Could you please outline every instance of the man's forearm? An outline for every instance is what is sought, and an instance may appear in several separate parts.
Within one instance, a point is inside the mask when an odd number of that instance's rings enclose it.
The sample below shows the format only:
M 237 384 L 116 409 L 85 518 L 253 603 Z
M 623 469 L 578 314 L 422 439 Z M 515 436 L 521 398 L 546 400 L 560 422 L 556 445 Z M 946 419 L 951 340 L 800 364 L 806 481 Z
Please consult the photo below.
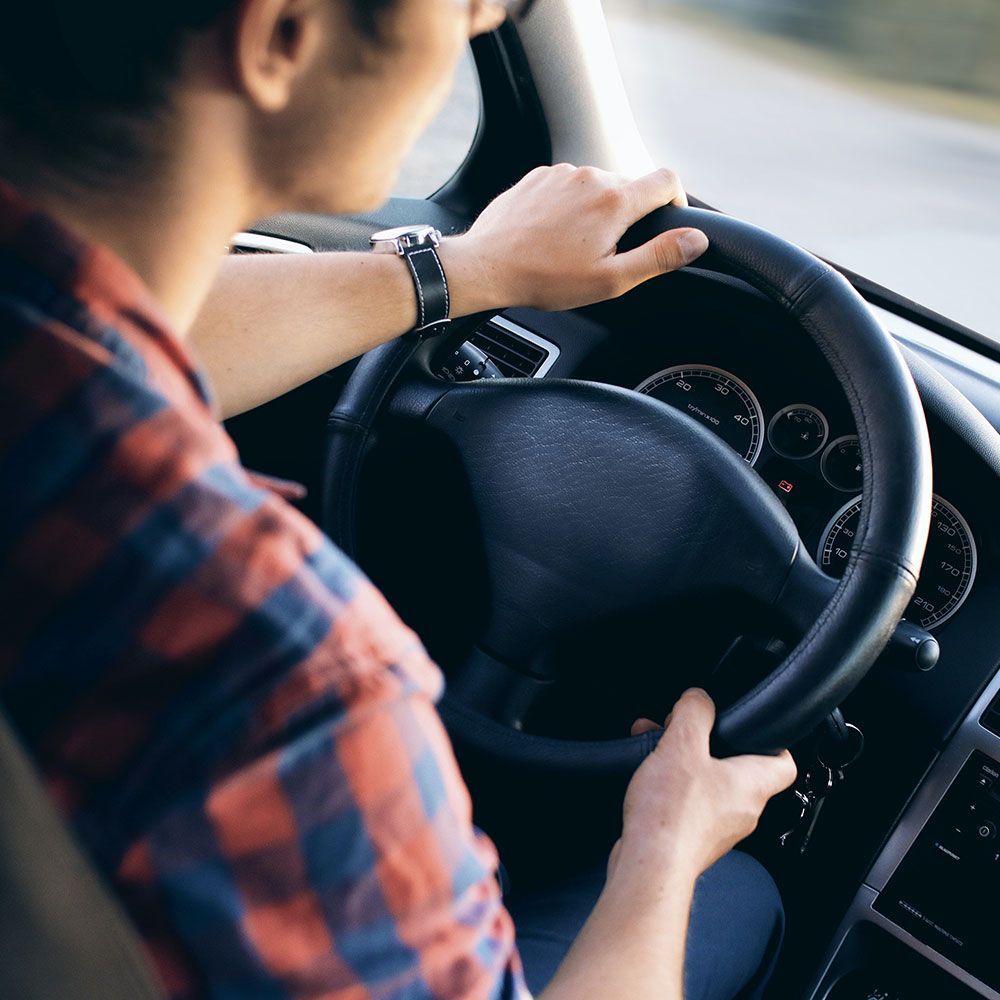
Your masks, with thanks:
M 650 854 L 649 858 L 630 861 L 618 866 L 551 984 L 546 988 L 539 1000 L 606 1000 L 610 997 L 627 997 L 631 1000 L 683 1000 L 683 976 L 686 934 L 696 878 L 686 863 L 668 864 Z
M 190 334 L 191 343 L 219 401 L 223 416 L 232 416 L 271 399 L 413 328 L 417 315 L 415 288 L 405 262 L 392 255 L 357 253 L 326 253 L 313 255 L 237 256 L 227 258 Z M 456 248 L 456 241 L 444 241 L 442 251 L 452 295 L 453 317 L 495 307 L 488 282 Z
M 618 253 L 620 238 L 636 221 L 670 202 L 685 203 L 684 192 L 674 174 L 661 170 L 634 181 L 598 170 L 561 165 L 532 171 L 516 185 L 497 197 L 481 214 L 467 233 L 444 240 L 439 251 L 449 287 L 452 318 L 519 305 L 553 311 L 573 309 L 623 294 L 643 282 L 688 264 L 706 250 L 707 238 L 695 229 L 680 229 L 663 233 L 634 249 Z M 232 415 L 262 403 L 414 327 L 417 316 L 416 294 L 406 263 L 393 255 L 333 253 L 312 255 L 238 256 L 227 260 L 189 335 L 220 401 L 223 415 Z

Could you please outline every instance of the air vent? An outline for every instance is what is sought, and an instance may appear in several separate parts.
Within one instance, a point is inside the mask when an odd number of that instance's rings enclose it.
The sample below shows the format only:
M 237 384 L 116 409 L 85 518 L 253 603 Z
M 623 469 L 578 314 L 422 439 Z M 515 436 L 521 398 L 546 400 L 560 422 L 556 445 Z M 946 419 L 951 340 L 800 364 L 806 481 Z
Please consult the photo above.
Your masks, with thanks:
M 495 317 L 477 329 L 468 339 L 490 358 L 505 377 L 539 378 L 545 375 L 552 367 L 559 355 L 559 347 L 536 334 L 502 317 Z
M 1000 736 L 1000 694 L 992 702 L 984 714 L 981 720 L 981 724 L 996 735 Z
M 313 254 L 312 248 L 305 244 L 297 241 L 255 233 L 241 232 L 234 236 L 230 245 L 230 253 L 235 255 L 258 254 Z

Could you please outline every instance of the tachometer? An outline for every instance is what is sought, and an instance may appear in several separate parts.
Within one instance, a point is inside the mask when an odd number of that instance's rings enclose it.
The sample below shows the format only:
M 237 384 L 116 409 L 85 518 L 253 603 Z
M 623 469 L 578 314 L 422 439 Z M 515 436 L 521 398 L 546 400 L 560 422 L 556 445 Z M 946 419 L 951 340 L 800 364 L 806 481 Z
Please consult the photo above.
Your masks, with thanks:
M 904 616 L 927 630 L 941 625 L 957 611 L 968 595 L 976 574 L 977 550 L 969 525 L 955 507 L 936 495 L 933 499 L 931 526 L 926 552 L 916 592 Z M 836 513 L 824 533 L 817 560 L 824 571 L 838 578 L 843 574 L 860 519 L 861 497 L 849 502 Z
M 637 391 L 650 395 L 686 413 L 709 428 L 725 441 L 751 465 L 757 460 L 763 443 L 763 413 L 757 398 L 745 383 L 731 373 L 717 367 L 679 365 L 657 373 L 638 385 Z

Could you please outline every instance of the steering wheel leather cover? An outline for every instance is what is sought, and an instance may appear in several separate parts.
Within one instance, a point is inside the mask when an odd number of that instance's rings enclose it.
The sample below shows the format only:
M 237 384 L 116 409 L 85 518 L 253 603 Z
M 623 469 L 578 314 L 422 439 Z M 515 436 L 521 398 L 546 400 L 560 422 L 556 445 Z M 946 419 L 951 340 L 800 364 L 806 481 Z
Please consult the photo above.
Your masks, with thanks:
M 848 565 L 840 581 L 792 651 L 772 674 L 719 714 L 715 739 L 718 752 L 776 752 L 805 736 L 858 685 L 887 642 L 914 592 L 930 525 L 932 469 L 928 435 L 920 399 L 902 355 L 861 298 L 838 273 L 803 250 L 747 223 L 713 212 L 669 206 L 647 217 L 625 236 L 619 249 L 627 250 L 670 228 L 702 228 L 712 245 L 697 266 L 740 278 L 767 295 L 813 339 L 843 388 L 857 426 L 864 468 L 862 514 Z M 629 459 L 627 439 L 636 437 L 636 448 L 648 447 L 655 416 L 691 462 L 696 449 L 706 449 L 714 461 L 727 450 L 715 437 L 665 405 L 616 388 L 581 383 L 514 380 L 487 385 L 443 386 L 426 418 L 458 441 L 473 490 L 481 478 L 479 514 L 499 488 L 521 489 L 543 478 L 559 507 L 559 481 L 565 481 L 564 508 L 572 511 L 568 489 L 603 488 L 602 472 L 587 456 L 618 462 L 622 478 L 632 480 L 640 466 Z M 410 359 L 413 350 L 398 343 L 382 346 L 360 362 L 332 417 L 324 502 L 327 531 L 350 552 L 353 548 L 354 494 L 367 441 L 378 416 Z M 635 767 L 656 742 L 649 736 L 581 743 L 516 732 L 447 697 L 441 711 L 454 734 L 482 751 L 525 764 L 593 773 L 626 772 Z M 772 568 L 767 599 L 778 605 L 795 602 L 801 580 L 820 572 L 798 543 L 782 508 L 737 456 L 724 454 L 735 485 L 729 493 L 740 529 L 761 528 L 768 544 L 758 554 Z M 621 431 L 622 457 L 609 456 L 595 429 L 593 451 L 586 447 L 560 460 L 558 447 L 534 453 L 528 443 L 541 427 L 553 427 L 554 413 L 577 423 L 597 408 Z M 478 406 L 525 424 L 524 446 L 506 466 L 490 461 L 486 418 L 476 420 Z M 676 461 L 659 483 L 635 482 L 632 497 L 662 491 L 669 501 L 671 477 L 684 464 Z M 623 558 L 646 574 L 653 571 L 664 594 L 676 583 L 671 574 L 626 552 Z M 504 555 L 503 528 L 486 520 L 496 553 Z M 572 626 L 571 620 L 554 612 L 546 621 Z M 650 517 L 662 509 L 651 502 L 639 515 Z M 756 555 L 748 550 L 744 566 L 753 566 Z M 750 579 L 745 585 L 760 589 L 763 580 Z

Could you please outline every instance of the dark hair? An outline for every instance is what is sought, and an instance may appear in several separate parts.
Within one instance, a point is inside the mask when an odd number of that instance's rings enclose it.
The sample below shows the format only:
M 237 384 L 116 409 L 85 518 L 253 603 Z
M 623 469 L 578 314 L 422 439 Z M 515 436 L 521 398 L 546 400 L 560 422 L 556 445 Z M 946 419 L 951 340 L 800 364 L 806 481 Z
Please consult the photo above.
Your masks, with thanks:
M 136 162 L 149 152 L 143 133 L 151 129 L 166 106 L 170 85 L 178 75 L 184 43 L 191 33 L 208 27 L 234 9 L 238 0 L 19 0 L 4 11 L 0 39 L 0 174 L 9 159 L 22 160 L 22 153 L 55 174 L 84 181 Z M 359 31 L 375 39 L 379 34 L 379 16 L 395 0 L 347 0 Z

